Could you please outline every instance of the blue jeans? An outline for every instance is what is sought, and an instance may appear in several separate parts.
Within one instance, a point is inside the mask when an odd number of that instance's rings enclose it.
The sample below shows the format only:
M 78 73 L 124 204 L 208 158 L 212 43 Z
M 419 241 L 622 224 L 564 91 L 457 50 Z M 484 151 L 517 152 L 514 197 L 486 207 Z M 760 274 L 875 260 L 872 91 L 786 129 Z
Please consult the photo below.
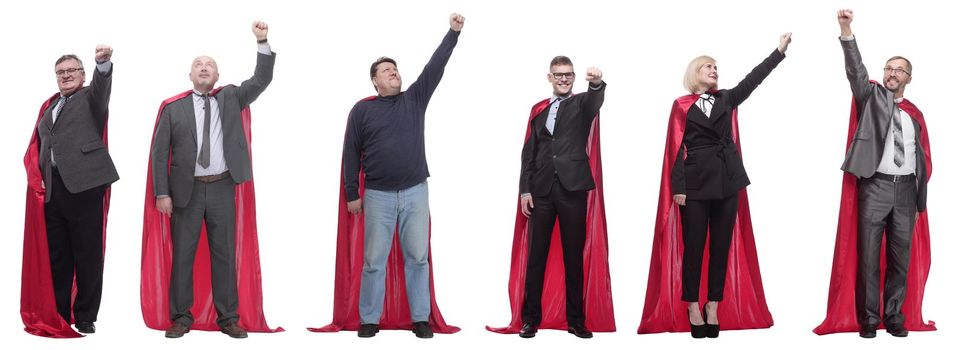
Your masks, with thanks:
M 404 258 L 404 267 L 406 287 L 412 322 L 428 321 L 430 313 L 431 301 L 429 285 L 430 278 L 429 253 L 429 222 L 428 184 L 424 182 L 410 188 L 398 191 L 380 191 L 366 188 L 363 203 L 365 231 L 364 236 L 364 260 L 360 291 L 359 312 L 362 323 L 378 324 L 382 313 L 385 291 L 385 278 L 387 261 L 393 242 L 394 234 L 397 230 Z

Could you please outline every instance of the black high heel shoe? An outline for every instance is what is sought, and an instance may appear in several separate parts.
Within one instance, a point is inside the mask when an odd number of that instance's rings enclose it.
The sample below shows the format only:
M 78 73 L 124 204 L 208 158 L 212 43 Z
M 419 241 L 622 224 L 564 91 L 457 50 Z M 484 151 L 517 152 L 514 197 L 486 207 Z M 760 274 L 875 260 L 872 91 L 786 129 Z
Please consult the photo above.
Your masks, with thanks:
M 689 320 L 690 329 L 692 337 L 698 339 L 707 337 L 707 332 L 706 328 L 707 324 L 705 319 L 705 324 L 699 325 L 694 325 L 690 320 L 690 310 L 688 310 Z
M 716 338 L 719 336 L 720 328 L 719 324 L 708 324 L 708 318 L 707 307 L 704 308 L 703 316 L 705 323 L 703 326 L 705 330 L 706 337 L 711 338 Z

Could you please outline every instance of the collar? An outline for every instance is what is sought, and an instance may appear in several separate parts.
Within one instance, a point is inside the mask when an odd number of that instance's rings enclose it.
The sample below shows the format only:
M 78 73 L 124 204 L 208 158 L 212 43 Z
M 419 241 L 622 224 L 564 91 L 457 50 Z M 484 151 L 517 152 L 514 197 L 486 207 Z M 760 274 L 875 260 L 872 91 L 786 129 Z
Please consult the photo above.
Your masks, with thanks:
M 568 94 L 560 96 L 558 95 L 553 95 L 550 99 L 550 103 L 554 103 L 557 100 L 565 100 L 571 97 L 573 93 L 569 92 Z

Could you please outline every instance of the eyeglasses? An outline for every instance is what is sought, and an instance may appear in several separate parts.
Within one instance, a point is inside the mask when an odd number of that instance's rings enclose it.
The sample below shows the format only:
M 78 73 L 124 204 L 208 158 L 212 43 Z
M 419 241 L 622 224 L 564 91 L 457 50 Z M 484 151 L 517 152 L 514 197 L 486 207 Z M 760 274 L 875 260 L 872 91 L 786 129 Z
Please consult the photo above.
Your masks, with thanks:
M 570 80 L 575 78 L 575 73 L 573 72 L 554 72 L 550 74 L 557 80 L 561 80 L 563 77 Z
M 55 71 L 56 76 L 71 75 L 79 71 L 83 71 L 85 70 L 81 67 L 82 68 L 70 68 L 66 69 L 58 70 Z
M 897 75 L 898 76 L 902 74 L 900 73 L 905 73 L 910 76 L 910 72 L 907 71 L 902 68 L 894 68 L 886 67 L 882 70 L 884 70 L 885 74 Z

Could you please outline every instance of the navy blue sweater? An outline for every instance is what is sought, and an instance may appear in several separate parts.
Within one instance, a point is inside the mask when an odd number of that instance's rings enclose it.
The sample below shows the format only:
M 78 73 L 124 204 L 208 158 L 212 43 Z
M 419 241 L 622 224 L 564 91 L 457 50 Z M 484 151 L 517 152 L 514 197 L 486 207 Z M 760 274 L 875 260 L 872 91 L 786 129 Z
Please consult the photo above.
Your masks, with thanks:
M 370 189 L 386 191 L 396 191 L 406 189 L 425 181 L 429 176 L 425 153 L 424 130 L 425 113 L 430 99 L 443 75 L 445 67 L 457 42 L 459 33 L 450 29 L 416 81 L 412 83 L 406 91 L 393 96 L 378 96 L 373 99 L 356 103 L 348 118 L 343 149 L 343 167 L 347 202 L 359 199 L 358 179 L 360 168 L 366 173 L 365 186 Z

